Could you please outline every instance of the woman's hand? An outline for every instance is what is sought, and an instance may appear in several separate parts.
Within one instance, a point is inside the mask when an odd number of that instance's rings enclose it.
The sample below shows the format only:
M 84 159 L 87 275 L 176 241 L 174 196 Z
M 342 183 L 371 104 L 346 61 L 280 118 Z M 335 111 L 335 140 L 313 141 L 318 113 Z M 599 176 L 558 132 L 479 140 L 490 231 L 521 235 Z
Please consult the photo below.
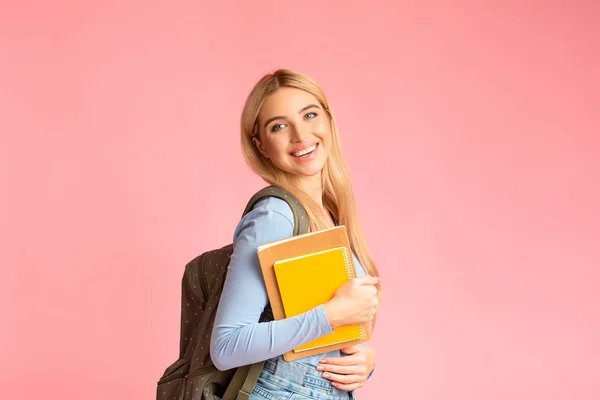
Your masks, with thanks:
M 324 310 L 330 325 L 333 328 L 348 324 L 357 324 L 371 322 L 374 318 L 377 311 L 378 299 L 377 295 L 378 291 L 376 286 L 379 282 L 379 278 L 367 275 L 350 280 L 342 285 L 336 292 L 333 298 L 324 304 Z
M 322 359 L 316 370 L 323 371 L 323 377 L 332 381 L 332 385 L 340 390 L 349 391 L 363 387 L 374 368 L 375 362 L 375 351 L 369 347 L 358 345 L 353 346 L 341 349 L 341 352 L 349 355 Z

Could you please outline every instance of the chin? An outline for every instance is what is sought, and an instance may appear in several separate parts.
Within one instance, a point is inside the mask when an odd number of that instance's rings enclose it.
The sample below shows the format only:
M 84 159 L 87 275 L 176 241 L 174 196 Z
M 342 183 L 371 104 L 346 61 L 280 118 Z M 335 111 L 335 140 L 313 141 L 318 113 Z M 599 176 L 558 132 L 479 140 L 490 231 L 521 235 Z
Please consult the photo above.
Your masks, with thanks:
M 305 172 L 297 173 L 296 175 L 303 178 L 309 178 L 316 177 L 320 176 L 321 172 L 321 170 L 314 172 Z
M 281 165 L 280 168 L 290 174 L 298 176 L 298 177 L 307 178 L 315 177 L 320 175 L 326 163 L 326 160 L 320 161 L 314 160 L 318 162 L 313 162 L 309 164 L 303 166 L 295 165 Z
M 322 168 L 311 168 L 309 169 L 296 171 L 295 174 L 302 177 L 310 177 L 319 176 L 324 168 L 320 167 Z

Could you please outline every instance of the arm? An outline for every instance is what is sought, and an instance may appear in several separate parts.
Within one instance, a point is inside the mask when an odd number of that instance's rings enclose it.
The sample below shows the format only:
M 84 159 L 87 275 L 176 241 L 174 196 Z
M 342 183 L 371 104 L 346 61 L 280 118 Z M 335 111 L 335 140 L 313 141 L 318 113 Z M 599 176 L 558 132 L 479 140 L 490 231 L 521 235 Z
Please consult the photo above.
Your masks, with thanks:
M 293 235 L 293 224 L 288 217 L 277 211 L 266 208 L 257 208 L 248 214 L 240 223 L 234 242 L 234 248 L 219 305 L 216 314 L 210 349 L 212 361 L 219 370 L 225 370 L 262 361 L 282 354 L 300 345 L 324 335 L 333 332 L 322 305 L 303 314 L 277 321 L 258 323 L 260 315 L 268 303 L 268 297 L 257 255 L 257 245 L 289 237 Z

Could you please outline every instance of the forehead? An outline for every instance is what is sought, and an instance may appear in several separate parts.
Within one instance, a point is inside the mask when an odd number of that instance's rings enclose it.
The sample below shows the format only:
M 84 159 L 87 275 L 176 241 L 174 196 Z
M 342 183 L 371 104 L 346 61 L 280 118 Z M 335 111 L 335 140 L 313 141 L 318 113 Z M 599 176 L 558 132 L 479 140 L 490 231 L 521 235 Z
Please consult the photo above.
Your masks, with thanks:
M 317 98 L 311 94 L 303 90 L 294 88 L 284 87 L 279 89 L 267 98 L 264 103 L 259 114 L 259 121 L 264 121 L 269 118 L 276 116 L 289 116 L 297 114 L 301 109 L 311 104 L 320 105 L 320 104 Z

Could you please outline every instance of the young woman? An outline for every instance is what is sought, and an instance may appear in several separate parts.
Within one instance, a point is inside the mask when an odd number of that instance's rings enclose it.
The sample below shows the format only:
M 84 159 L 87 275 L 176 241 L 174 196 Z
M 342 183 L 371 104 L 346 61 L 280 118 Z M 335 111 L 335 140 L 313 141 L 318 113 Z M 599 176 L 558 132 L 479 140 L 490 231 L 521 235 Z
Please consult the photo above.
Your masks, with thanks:
M 378 273 L 360 229 L 349 175 L 342 151 L 335 119 L 325 94 L 310 77 L 288 70 L 279 70 L 263 77 L 249 94 L 241 117 L 241 141 L 244 158 L 253 171 L 270 184 L 284 188 L 294 195 L 307 211 L 311 232 L 340 224 L 347 227 L 358 277 L 340 288 L 332 300 L 303 314 L 281 320 L 259 323 L 259 318 L 269 302 L 257 255 L 257 247 L 261 244 L 289 237 L 293 235 L 293 214 L 286 202 L 274 197 L 263 199 L 240 221 L 234 232 L 234 249 L 215 320 L 211 342 L 211 356 L 216 367 L 223 370 L 267 360 L 250 399 L 353 399 L 353 391 L 364 385 L 374 369 L 374 351 L 364 344 L 288 362 L 283 359 L 282 354 L 300 345 L 332 332 L 336 326 L 354 323 L 374 323 L 380 294 Z

